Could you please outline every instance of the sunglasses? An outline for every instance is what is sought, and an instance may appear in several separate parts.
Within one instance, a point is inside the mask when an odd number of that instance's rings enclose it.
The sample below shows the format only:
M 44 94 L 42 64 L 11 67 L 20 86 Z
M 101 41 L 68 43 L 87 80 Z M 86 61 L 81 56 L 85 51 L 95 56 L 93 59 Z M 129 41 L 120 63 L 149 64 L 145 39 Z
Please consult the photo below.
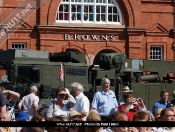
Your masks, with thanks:
M 57 94 L 60 96 L 65 96 L 65 94 Z

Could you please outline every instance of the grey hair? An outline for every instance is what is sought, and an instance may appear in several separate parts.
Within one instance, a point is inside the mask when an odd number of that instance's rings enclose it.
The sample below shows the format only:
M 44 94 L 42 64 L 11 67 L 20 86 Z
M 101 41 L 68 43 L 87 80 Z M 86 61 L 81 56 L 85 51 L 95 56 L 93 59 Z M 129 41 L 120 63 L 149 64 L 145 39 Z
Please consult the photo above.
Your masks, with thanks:
M 37 87 L 36 86 L 32 86 L 31 88 L 30 86 L 30 92 L 32 93 L 37 92 Z
M 70 85 L 71 88 L 75 88 L 79 90 L 84 91 L 83 85 L 79 84 L 81 83 L 75 82 Z
M 35 131 L 39 132 L 43 132 L 44 130 L 44 128 L 40 127 L 26 127 L 26 131 L 24 132 L 35 132 Z
M 109 82 L 111 81 L 107 78 L 103 78 L 101 81 L 101 85 L 102 85 L 107 82 L 111 83 Z

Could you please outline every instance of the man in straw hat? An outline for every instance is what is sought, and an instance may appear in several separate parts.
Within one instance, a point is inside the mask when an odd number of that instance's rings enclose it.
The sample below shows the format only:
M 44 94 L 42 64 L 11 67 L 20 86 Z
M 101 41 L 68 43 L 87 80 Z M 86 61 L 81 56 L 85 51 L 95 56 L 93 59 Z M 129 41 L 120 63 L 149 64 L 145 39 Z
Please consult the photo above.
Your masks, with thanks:
M 124 96 L 127 94 L 132 94 L 133 92 L 133 90 L 130 90 L 128 86 L 124 86 L 122 92 L 122 98 L 118 100 L 118 106 L 121 106 L 119 105 L 124 104 Z

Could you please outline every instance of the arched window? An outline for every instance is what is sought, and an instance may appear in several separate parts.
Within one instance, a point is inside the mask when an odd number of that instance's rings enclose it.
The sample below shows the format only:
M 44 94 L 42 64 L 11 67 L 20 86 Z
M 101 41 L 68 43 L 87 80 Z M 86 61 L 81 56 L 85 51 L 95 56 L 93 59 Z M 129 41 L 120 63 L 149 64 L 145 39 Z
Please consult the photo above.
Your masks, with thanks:
M 61 4 L 60 5 L 56 14 L 56 22 L 79 23 L 92 23 L 105 24 L 103 23 L 110 24 L 122 24 L 122 19 L 120 10 L 115 0 L 62 0 Z

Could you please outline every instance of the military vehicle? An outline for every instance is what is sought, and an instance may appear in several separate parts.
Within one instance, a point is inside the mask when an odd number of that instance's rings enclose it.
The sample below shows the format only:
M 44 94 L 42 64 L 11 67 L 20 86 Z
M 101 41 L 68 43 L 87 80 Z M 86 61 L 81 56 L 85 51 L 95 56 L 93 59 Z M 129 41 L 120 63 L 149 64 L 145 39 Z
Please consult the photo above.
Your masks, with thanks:
M 167 61 L 142 60 L 132 59 L 127 59 L 125 53 L 101 53 L 97 55 L 98 65 L 94 65 L 88 66 L 85 62 L 85 53 L 69 51 L 57 53 L 50 53 L 47 51 L 39 51 L 19 49 L 10 49 L 5 51 L 1 50 L 0 53 L 0 73 L 1 77 L 0 84 L 2 86 L 20 93 L 21 97 L 22 97 L 29 93 L 29 89 L 32 84 L 38 87 L 38 96 L 42 99 L 40 103 L 40 107 L 44 106 L 49 104 L 48 99 L 55 97 L 55 90 L 58 86 L 62 86 L 68 88 L 71 92 L 70 84 L 74 82 L 80 82 L 84 87 L 84 92 L 86 96 L 90 99 L 92 99 L 95 92 L 101 89 L 100 83 L 102 78 L 106 77 L 111 80 L 111 88 L 115 93 L 118 100 L 121 96 L 122 87 L 128 85 L 130 89 L 134 90 L 134 95 L 137 99 L 139 97 L 143 99 L 147 108 L 151 110 L 154 103 L 160 99 L 160 91 L 163 89 L 167 89 L 170 93 L 175 90 L 173 76 L 175 72 L 175 67 L 174 69 L 175 62 Z M 63 64 L 64 75 L 64 79 L 62 82 L 59 77 L 61 63 Z M 171 99 L 172 97 L 168 98 Z

